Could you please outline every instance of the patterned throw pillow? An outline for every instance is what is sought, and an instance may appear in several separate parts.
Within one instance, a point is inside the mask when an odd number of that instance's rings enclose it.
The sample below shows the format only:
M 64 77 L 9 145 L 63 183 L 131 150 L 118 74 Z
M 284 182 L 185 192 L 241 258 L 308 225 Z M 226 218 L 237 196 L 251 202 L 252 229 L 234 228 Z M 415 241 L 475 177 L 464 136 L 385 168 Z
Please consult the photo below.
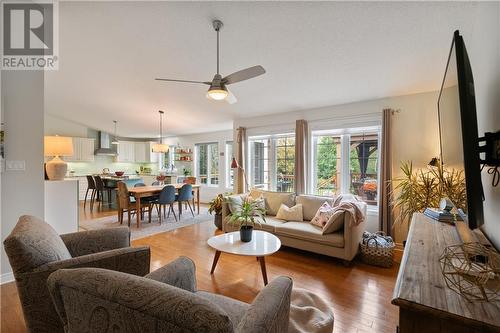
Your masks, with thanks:
M 256 198 L 249 196 L 248 195 L 247 200 L 250 202 L 254 202 L 256 203 L 258 208 L 264 209 L 265 212 L 265 200 L 263 196 L 261 194 L 261 196 Z
M 327 223 L 335 212 L 334 208 L 327 202 L 325 201 L 321 206 L 316 213 L 314 217 L 310 222 L 312 224 L 321 228 L 324 228 Z
M 229 209 L 231 213 L 234 213 L 240 210 L 244 199 L 244 197 L 240 195 L 234 195 L 228 197 L 228 203 Z
M 287 221 L 293 221 L 302 222 L 303 220 L 303 208 L 302 204 L 298 204 L 292 207 L 289 207 L 284 204 L 281 204 L 281 205 L 276 216 L 276 218 L 281 219 Z

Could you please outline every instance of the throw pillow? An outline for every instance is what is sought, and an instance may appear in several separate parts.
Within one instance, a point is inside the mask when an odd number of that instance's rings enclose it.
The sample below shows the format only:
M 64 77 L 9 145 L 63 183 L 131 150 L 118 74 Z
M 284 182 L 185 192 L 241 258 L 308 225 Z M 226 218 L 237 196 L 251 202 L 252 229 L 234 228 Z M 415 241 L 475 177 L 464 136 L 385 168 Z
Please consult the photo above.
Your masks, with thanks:
M 312 224 L 319 227 L 324 228 L 325 226 L 332 216 L 334 212 L 334 208 L 327 202 L 325 201 L 321 206 L 316 213 L 314 217 L 310 222 Z
M 276 216 L 276 218 L 281 219 L 287 221 L 293 221 L 302 222 L 303 220 L 303 208 L 302 204 L 298 204 L 292 207 L 289 207 L 284 204 L 281 204 L 281 205 Z
M 344 221 L 345 211 L 343 210 L 338 209 L 334 208 L 334 211 L 330 218 L 323 228 L 322 234 L 326 234 L 333 233 L 337 231 L 342 229 L 344 225 Z
M 255 202 L 257 206 L 257 207 L 265 210 L 266 209 L 265 204 L 265 200 L 263 196 L 261 195 L 260 197 L 256 197 L 256 198 L 249 196 L 248 195 L 247 200 L 250 202 Z
M 242 205 L 244 198 L 240 195 L 234 195 L 228 197 L 228 203 L 229 209 L 231 213 L 234 213 L 240 210 L 241 210 Z

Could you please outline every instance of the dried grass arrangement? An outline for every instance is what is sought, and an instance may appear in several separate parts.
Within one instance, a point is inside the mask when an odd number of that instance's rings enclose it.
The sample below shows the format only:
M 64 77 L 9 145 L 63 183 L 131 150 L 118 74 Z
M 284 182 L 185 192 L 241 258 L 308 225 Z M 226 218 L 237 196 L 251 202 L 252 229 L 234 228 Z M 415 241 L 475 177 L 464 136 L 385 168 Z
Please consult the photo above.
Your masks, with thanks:
M 412 215 L 417 212 L 422 212 L 429 207 L 439 207 L 439 202 L 443 197 L 447 197 L 459 208 L 466 210 L 466 198 L 465 179 L 463 171 L 452 169 L 447 169 L 440 165 L 426 169 L 422 169 L 414 170 L 411 161 L 402 162 L 401 169 L 404 175 L 390 181 L 394 187 L 390 194 L 391 198 L 391 203 L 396 217 L 394 222 L 394 226 L 400 226 L 409 225 Z

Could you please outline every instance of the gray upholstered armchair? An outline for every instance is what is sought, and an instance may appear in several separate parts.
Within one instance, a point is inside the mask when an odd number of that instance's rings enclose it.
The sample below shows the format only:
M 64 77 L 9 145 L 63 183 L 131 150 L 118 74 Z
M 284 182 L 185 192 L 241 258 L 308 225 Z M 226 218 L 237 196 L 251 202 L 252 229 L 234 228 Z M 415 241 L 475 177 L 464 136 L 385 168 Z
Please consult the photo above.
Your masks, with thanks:
M 266 286 L 257 296 L 251 305 L 223 296 L 196 290 L 195 269 L 194 263 L 188 258 L 181 257 L 173 262 L 143 277 L 139 277 L 109 270 L 89 268 L 59 270 L 51 275 L 48 280 L 48 286 L 59 314 L 65 326 L 66 332 L 74 333 L 87 332 L 122 332 L 126 333 L 139 332 L 204 332 L 223 333 L 227 332 L 250 333 L 280 333 L 287 332 L 289 317 L 292 280 L 287 277 L 278 277 Z
M 131 248 L 129 228 L 123 227 L 73 233 L 59 236 L 51 226 L 37 218 L 32 216 L 22 216 L 9 236 L 5 239 L 4 244 L 16 281 L 18 292 L 20 298 L 27 327 L 30 332 L 63 332 L 63 325 L 54 307 L 48 290 L 46 281 L 49 275 L 58 269 L 65 268 L 92 267 L 103 268 L 144 276 L 150 271 L 150 251 L 148 247 Z

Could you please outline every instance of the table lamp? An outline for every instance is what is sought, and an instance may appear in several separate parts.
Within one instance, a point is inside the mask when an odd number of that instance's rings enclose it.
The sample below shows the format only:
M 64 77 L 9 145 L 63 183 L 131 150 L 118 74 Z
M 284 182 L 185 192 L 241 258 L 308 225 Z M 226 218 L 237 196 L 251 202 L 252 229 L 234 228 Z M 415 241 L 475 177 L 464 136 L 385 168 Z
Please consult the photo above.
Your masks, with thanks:
M 65 177 L 67 170 L 67 163 L 60 158 L 60 156 L 73 156 L 73 146 L 71 137 L 51 136 L 44 136 L 44 156 L 54 156 L 54 158 L 46 163 L 45 168 L 49 180 L 61 180 Z

